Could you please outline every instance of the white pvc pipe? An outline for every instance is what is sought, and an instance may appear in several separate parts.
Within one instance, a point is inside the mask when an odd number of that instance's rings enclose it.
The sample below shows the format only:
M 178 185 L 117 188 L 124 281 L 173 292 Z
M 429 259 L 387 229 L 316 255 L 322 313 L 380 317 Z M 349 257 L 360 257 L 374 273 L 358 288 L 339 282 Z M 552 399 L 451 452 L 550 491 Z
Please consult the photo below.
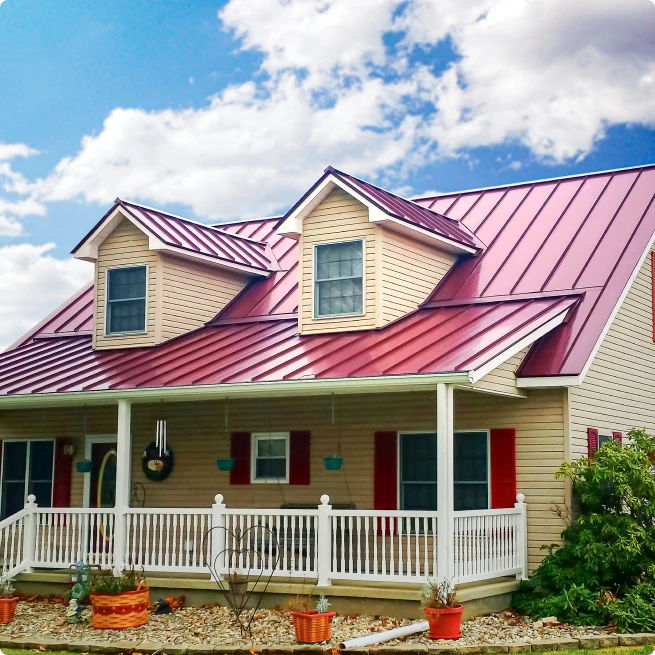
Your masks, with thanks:
M 429 626 L 428 620 L 423 622 L 415 623 L 378 633 L 372 633 L 368 635 L 348 640 L 338 644 L 341 650 L 352 648 L 362 647 L 388 641 L 396 638 L 400 638 L 428 630 Z

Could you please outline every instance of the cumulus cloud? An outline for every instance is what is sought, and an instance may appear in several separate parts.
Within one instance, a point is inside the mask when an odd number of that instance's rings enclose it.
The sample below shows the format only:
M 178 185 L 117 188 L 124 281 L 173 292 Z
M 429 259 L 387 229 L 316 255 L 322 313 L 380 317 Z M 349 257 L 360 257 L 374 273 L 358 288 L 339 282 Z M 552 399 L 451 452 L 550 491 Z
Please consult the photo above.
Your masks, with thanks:
M 35 325 L 40 320 L 90 280 L 93 274 L 91 265 L 71 258 L 62 260 L 56 258 L 48 253 L 55 247 L 52 243 L 41 245 L 21 244 L 0 248 L 0 317 L 0 350 L 5 348 Z

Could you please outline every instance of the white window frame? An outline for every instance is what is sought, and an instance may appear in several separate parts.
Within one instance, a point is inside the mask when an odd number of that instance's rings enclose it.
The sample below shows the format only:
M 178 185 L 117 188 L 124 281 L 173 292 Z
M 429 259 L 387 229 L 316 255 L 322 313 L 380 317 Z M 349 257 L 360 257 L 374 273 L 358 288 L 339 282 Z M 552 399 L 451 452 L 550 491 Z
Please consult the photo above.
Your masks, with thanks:
M 312 319 L 317 320 L 328 320 L 336 318 L 359 316 L 366 316 L 366 242 L 364 238 L 357 238 L 355 239 L 350 239 L 322 242 L 313 244 L 313 250 L 312 255 L 313 259 L 312 274 L 313 278 L 311 287 Z M 338 245 L 359 242 L 362 248 L 362 312 L 345 313 L 324 315 L 318 314 L 318 296 L 317 289 L 318 285 L 317 274 L 318 261 L 317 254 L 317 249 L 322 246 Z
M 289 484 L 290 458 L 290 432 L 261 432 L 251 434 L 251 455 L 250 478 L 251 483 L 256 484 Z M 285 439 L 286 447 L 286 465 L 285 478 L 256 478 L 257 445 L 259 441 L 269 440 L 270 439 Z
M 105 279 L 104 304 L 105 308 L 104 325 L 104 336 L 111 337 L 116 336 L 138 334 L 147 334 L 148 330 L 148 304 L 149 298 L 148 294 L 149 282 L 149 267 L 147 263 L 137 263 L 129 265 L 113 267 L 107 268 L 105 272 Z M 122 270 L 132 268 L 145 268 L 146 272 L 145 278 L 144 313 L 144 330 L 123 331 L 111 332 L 109 330 L 110 309 L 109 290 L 109 275 L 110 271 Z M 131 300 L 138 300 L 136 299 L 128 299 Z
M 602 434 L 601 435 L 599 431 L 598 436 L 598 446 L 597 450 L 605 443 L 614 441 L 614 439 L 613 435 Z M 601 443 L 601 439 L 603 440 Z
M 50 503 L 51 508 L 54 496 L 54 479 L 56 459 L 56 439 L 10 439 L 2 439 L 2 461 L 0 469 L 0 510 L 2 507 L 2 499 L 4 476 L 4 468 L 6 459 L 4 451 L 5 449 L 5 443 L 16 442 L 27 443 L 25 481 L 24 504 L 27 503 L 27 497 L 29 494 L 29 471 L 31 448 L 31 443 L 35 441 L 43 442 L 44 441 L 49 441 L 52 443 L 53 453 L 52 476 Z M 37 497 L 37 503 L 40 501 Z
M 396 455 L 397 467 L 397 507 L 401 509 L 401 499 L 402 501 L 401 488 L 402 483 L 401 476 L 402 472 L 401 465 L 401 439 L 403 435 L 410 434 L 432 434 L 437 435 L 436 431 L 428 429 L 426 430 L 408 430 L 398 431 L 397 436 L 397 451 Z M 454 435 L 461 433 L 482 433 L 486 434 L 487 440 L 487 501 L 488 509 L 491 509 L 491 456 L 490 429 L 475 429 L 459 429 L 454 431 Z

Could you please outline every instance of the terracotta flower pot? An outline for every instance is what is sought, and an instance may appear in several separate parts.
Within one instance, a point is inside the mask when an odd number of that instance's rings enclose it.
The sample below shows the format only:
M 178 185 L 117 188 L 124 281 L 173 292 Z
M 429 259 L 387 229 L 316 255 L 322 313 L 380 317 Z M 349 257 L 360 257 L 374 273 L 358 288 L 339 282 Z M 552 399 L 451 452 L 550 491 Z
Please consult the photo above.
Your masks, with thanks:
M 247 593 L 248 577 L 244 575 L 232 575 L 228 577 L 230 589 L 234 595 L 238 596 L 242 596 Z
M 300 643 L 318 643 L 328 641 L 331 637 L 332 621 L 337 612 L 328 612 L 320 613 L 316 610 L 308 610 L 306 611 L 292 611 L 291 615 L 293 619 L 296 635 L 296 640 Z
M 0 624 L 6 624 L 12 622 L 14 618 L 16 606 L 18 601 L 18 597 L 10 597 L 8 598 L 0 598 Z
M 458 604 L 450 608 L 445 608 L 439 609 L 427 607 L 423 608 L 429 623 L 429 638 L 434 639 L 459 639 L 461 636 L 461 621 L 464 608 L 462 604 Z
M 145 587 L 137 590 L 117 593 L 101 593 L 91 592 L 90 597 L 92 608 L 92 626 L 96 629 L 122 629 L 142 626 L 148 622 L 149 589 Z

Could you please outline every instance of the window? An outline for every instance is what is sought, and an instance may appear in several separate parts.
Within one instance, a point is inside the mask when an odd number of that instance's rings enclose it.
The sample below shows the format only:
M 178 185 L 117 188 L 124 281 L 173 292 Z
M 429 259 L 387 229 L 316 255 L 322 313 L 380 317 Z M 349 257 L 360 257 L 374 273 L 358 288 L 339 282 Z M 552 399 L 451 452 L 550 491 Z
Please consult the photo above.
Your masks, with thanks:
M 288 482 L 289 476 L 289 433 L 262 433 L 253 435 L 252 462 L 252 482 Z
M 437 507 L 437 439 L 435 433 L 400 433 L 400 507 L 405 510 L 436 511 Z M 455 511 L 478 509 L 487 509 L 489 505 L 489 438 L 487 431 L 454 432 L 454 507 Z
M 23 509 L 29 494 L 35 494 L 38 503 L 40 507 L 50 507 L 52 500 L 53 466 L 54 462 L 54 441 L 49 440 L 16 441 L 6 440 L 2 444 L 2 506 L 0 514 L 3 519 Z
M 315 246 L 315 317 L 363 314 L 363 240 L 352 241 L 320 245 Z
M 111 269 L 107 271 L 107 311 L 106 334 L 114 334 L 137 332 L 145 332 L 146 296 L 146 266 L 136 266 L 132 267 Z
M 599 434 L 598 437 L 598 448 L 602 447 L 605 443 L 608 443 L 613 441 L 613 437 L 610 435 L 603 435 Z

